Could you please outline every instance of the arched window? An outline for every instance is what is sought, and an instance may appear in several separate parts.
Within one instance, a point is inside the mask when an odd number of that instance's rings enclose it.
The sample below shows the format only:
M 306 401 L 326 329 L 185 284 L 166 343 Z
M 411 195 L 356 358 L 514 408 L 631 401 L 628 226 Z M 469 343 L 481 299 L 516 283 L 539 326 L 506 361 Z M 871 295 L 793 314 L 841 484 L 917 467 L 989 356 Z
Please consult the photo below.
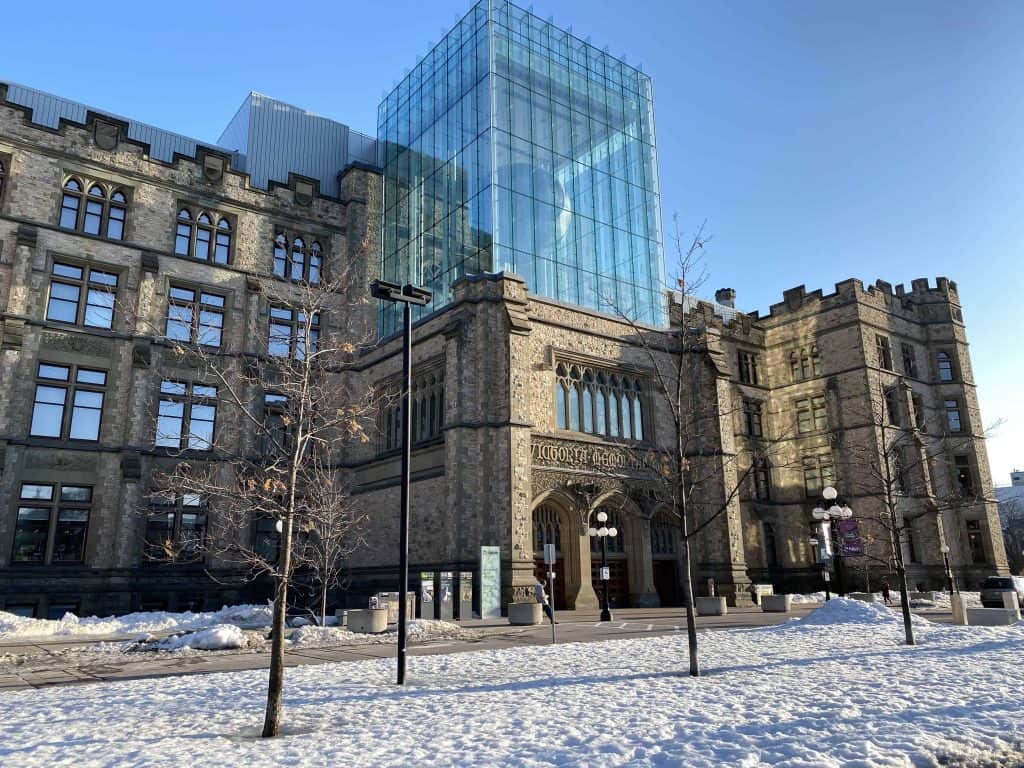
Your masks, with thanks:
M 275 275 L 294 281 L 315 284 L 320 283 L 323 261 L 323 250 L 319 241 L 310 241 L 303 235 L 289 235 L 280 231 L 274 239 L 274 262 L 273 271 Z
M 278 276 L 285 277 L 287 270 L 287 239 L 283 233 L 278 233 L 275 238 L 274 243 L 274 258 L 273 273 Z
M 435 439 L 441 434 L 443 427 L 443 374 L 435 369 L 423 374 L 414 379 L 410 395 L 411 405 L 411 428 L 413 445 Z M 384 405 L 379 416 L 380 450 L 387 451 L 401 447 L 402 420 L 398 385 L 392 382 L 384 386 L 383 393 Z
M 619 509 L 611 506 L 602 506 L 592 514 L 589 525 L 597 527 L 603 525 L 609 528 L 617 528 L 617 535 L 605 537 L 607 541 L 607 552 L 611 554 L 620 554 L 624 552 L 624 544 L 625 532 L 622 515 Z M 593 553 L 600 553 L 601 547 L 600 536 L 591 536 L 591 548 Z M 596 513 L 603 510 L 608 516 L 607 522 L 602 523 L 597 522 Z
M 106 230 L 106 236 L 111 239 L 121 240 L 123 238 L 127 207 L 127 199 L 124 193 L 118 189 L 113 192 L 110 198 L 109 212 Z
M 305 259 L 305 243 L 302 238 L 295 238 L 292 245 L 291 260 L 290 279 L 300 281 L 304 279 Z
M 206 261 L 212 261 L 219 264 L 230 263 L 232 239 L 232 226 L 227 218 L 207 211 L 200 211 L 196 216 L 187 208 L 182 208 L 178 211 L 175 242 L 175 253 Z
M 86 201 L 85 214 L 83 222 L 82 231 L 88 234 L 100 235 L 103 216 L 103 211 L 106 201 L 106 195 L 104 189 L 97 184 L 93 184 L 89 189 Z
M 190 252 L 193 227 L 191 212 L 186 208 L 181 208 L 177 215 L 177 221 L 175 245 L 175 253 L 181 255 L 188 255 Z
M 69 178 L 64 185 L 64 193 L 62 199 L 60 219 L 59 225 L 63 228 L 70 229 L 77 229 L 79 212 L 81 207 L 82 189 L 81 183 L 76 178 Z
M 651 549 L 653 555 L 674 555 L 678 549 L 676 548 L 678 527 L 666 512 L 660 511 L 651 520 Z
M 588 370 L 583 377 L 582 414 L 582 431 L 586 433 L 593 433 L 593 376 Z
M 322 266 L 322 247 L 318 241 L 314 241 L 310 247 L 309 257 L 308 282 L 312 284 L 319 284 Z
M 107 188 L 99 182 L 85 183 L 79 178 L 71 177 L 64 183 L 59 223 L 62 228 L 77 230 L 90 235 L 101 236 L 116 240 L 123 240 L 128 200 L 126 193 L 121 188 L 115 188 L 108 194 Z
M 552 505 L 544 504 L 533 511 L 534 536 L 534 547 L 536 555 L 542 555 L 545 544 L 554 544 L 557 553 L 561 550 L 560 520 L 557 511 Z
M 643 385 L 640 379 L 629 376 L 621 376 L 576 365 L 568 366 L 560 363 L 556 366 L 555 401 L 556 428 L 636 441 L 643 440 L 645 435 L 643 411 Z

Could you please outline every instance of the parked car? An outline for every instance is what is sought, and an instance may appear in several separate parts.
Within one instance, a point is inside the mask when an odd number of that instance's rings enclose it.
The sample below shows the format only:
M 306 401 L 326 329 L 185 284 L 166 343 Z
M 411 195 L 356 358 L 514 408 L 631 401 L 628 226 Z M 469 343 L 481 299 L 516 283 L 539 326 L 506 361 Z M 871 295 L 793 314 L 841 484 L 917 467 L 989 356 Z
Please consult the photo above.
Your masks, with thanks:
M 1006 592 L 1015 592 L 1020 607 L 1024 609 L 1024 577 L 1012 576 L 1003 577 L 991 576 L 986 579 L 981 588 L 980 595 L 981 602 L 984 607 L 994 607 L 999 608 L 1004 607 L 1002 594 Z

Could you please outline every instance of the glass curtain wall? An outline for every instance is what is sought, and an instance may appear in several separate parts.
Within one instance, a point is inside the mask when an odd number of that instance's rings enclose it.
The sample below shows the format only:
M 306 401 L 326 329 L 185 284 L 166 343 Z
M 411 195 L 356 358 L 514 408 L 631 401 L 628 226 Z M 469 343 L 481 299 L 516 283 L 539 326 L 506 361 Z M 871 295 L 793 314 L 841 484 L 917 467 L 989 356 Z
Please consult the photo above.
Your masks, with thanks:
M 385 178 L 382 274 L 386 280 L 423 284 L 436 294 L 426 313 L 450 303 L 452 282 L 467 274 L 506 270 L 522 275 L 532 293 L 657 325 L 664 325 L 664 269 L 651 84 L 641 71 L 505 1 L 485 0 L 473 8 L 389 95 L 379 110 L 380 159 Z M 394 308 L 384 307 L 380 325 L 383 336 L 398 330 L 399 317 Z

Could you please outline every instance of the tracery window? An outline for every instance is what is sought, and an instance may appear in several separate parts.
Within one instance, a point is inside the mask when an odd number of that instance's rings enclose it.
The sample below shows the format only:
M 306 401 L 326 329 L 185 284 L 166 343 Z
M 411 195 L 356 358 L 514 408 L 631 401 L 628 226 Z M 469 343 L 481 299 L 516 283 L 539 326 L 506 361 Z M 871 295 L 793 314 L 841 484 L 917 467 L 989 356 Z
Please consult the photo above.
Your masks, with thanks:
M 117 240 L 123 240 L 128 199 L 124 190 L 116 186 L 98 182 L 87 182 L 80 178 L 70 177 L 64 182 L 59 222 L 60 227 Z
M 217 212 L 193 209 L 186 206 L 178 210 L 174 253 L 206 261 L 212 261 L 219 264 L 226 264 L 230 262 L 232 241 L 232 225 L 226 216 Z
M 822 375 L 822 363 L 816 345 L 793 350 L 790 355 L 790 363 L 793 383 Z
M 638 441 L 645 440 L 644 393 L 643 379 L 632 374 L 607 372 L 575 364 L 559 363 L 556 369 L 556 379 L 554 392 L 556 425 L 560 429 Z
M 651 549 L 653 555 L 674 555 L 677 550 L 677 540 L 678 526 L 666 512 L 660 511 L 651 520 Z
M 298 282 L 307 282 L 314 285 L 320 282 L 323 256 L 323 249 L 318 240 L 313 240 L 307 244 L 307 239 L 299 236 L 292 238 L 289 246 L 289 236 L 279 231 L 274 240 L 274 275 Z
M 536 553 L 542 553 L 545 544 L 554 544 L 556 552 L 561 551 L 561 537 L 559 517 L 556 508 L 546 504 L 537 508 L 533 513 L 534 535 L 534 549 Z
M 411 424 L 413 445 L 423 443 L 438 437 L 441 433 L 444 423 L 444 388 L 443 369 L 438 368 L 414 378 L 411 393 Z M 400 392 L 393 386 L 386 397 L 386 405 L 381 415 L 382 450 L 392 450 L 402 447 L 401 432 L 402 424 Z

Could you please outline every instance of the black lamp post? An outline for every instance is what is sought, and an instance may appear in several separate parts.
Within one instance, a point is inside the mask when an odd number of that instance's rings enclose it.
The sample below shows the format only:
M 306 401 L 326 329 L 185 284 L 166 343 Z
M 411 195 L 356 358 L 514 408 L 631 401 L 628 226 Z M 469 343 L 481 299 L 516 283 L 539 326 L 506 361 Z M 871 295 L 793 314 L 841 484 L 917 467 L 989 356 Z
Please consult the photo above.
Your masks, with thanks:
M 948 591 L 951 597 L 954 593 L 955 589 L 952 571 L 949 559 L 949 545 L 943 544 L 940 549 L 944 559 L 945 574 L 946 578 Z
M 838 493 L 833 486 L 826 486 L 822 491 L 823 504 L 817 505 L 812 511 L 812 517 L 816 520 L 826 523 L 833 519 L 838 520 L 852 518 L 853 512 L 849 506 L 837 503 Z M 836 575 L 836 591 L 839 597 L 845 597 L 843 571 L 842 536 L 838 538 L 838 545 L 833 546 Z M 829 545 L 835 540 L 835 531 L 829 525 Z M 828 584 L 826 579 L 826 594 L 828 599 Z M 827 565 L 825 572 L 827 576 Z
M 403 371 L 401 401 L 401 440 L 402 448 L 401 467 L 399 567 L 400 572 L 397 649 L 397 685 L 405 685 L 407 633 L 408 552 L 410 498 L 411 422 L 411 373 L 412 305 L 423 306 L 430 302 L 432 295 L 430 291 L 409 284 L 402 286 L 376 279 L 371 285 L 371 295 L 380 300 L 401 303 L 403 307 Z
M 601 622 L 609 622 L 613 619 L 610 612 L 608 579 L 609 573 L 607 567 L 607 540 L 609 536 L 614 537 L 618 532 L 615 527 L 608 527 L 604 524 L 608 521 L 608 514 L 602 510 L 597 513 L 596 517 L 601 526 L 600 528 L 589 528 L 588 535 L 592 537 L 599 537 L 601 544 L 601 553 L 602 557 L 600 573 L 602 584 L 602 591 L 603 603 L 600 618 Z

